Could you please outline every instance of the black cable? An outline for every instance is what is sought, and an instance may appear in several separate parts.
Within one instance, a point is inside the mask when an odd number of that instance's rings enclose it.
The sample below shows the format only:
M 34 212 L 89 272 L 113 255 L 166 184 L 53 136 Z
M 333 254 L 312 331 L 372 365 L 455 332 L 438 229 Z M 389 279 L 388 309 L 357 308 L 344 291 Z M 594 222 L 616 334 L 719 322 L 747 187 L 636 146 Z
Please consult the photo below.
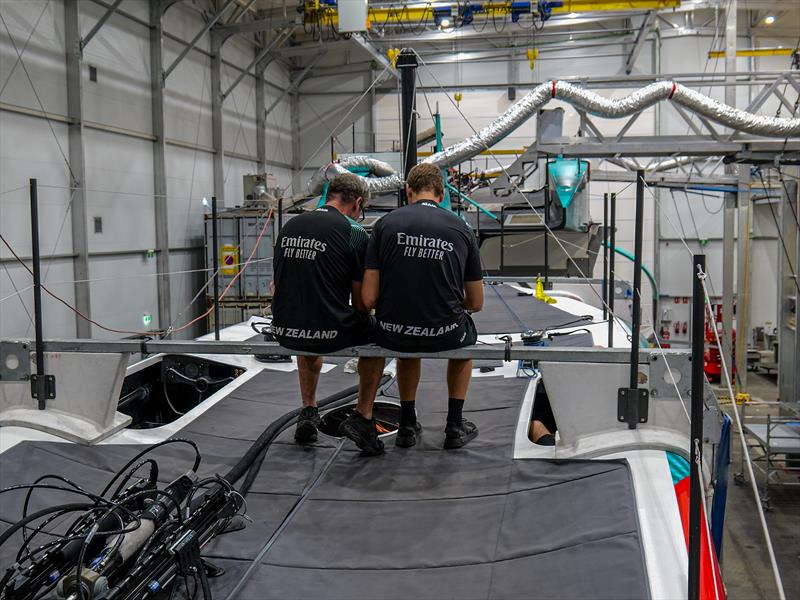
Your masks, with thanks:
M 78 485 L 64 477 L 53 474 L 48 474 L 40 477 L 33 482 L 33 486 L 47 479 L 54 479 L 63 482 L 80 491 L 85 491 Z M 23 503 L 22 516 L 23 520 L 27 516 L 30 500 L 35 489 L 38 488 L 30 487 L 27 492 Z M 24 526 L 22 530 L 23 544 L 20 549 L 20 554 L 24 548 L 29 550 L 28 546 L 30 541 L 26 534 L 26 529 Z
M 156 485 L 159 471 L 157 462 L 152 457 L 141 461 L 132 467 L 120 482 L 115 491 L 111 496 L 112 499 L 117 497 L 122 491 L 124 486 L 141 467 L 147 464 L 151 464 L 151 468 L 149 478 L 149 482 Z
M 68 503 L 42 509 L 33 513 L 11 525 L 0 534 L 0 547 L 18 530 L 33 521 L 47 515 L 61 511 L 69 511 L 86 510 L 94 507 L 94 504 L 84 503 Z
M 196 443 L 190 440 L 182 438 L 170 438 L 149 447 L 139 453 L 131 459 L 114 475 L 100 494 L 100 496 L 104 496 L 108 491 L 116 480 L 120 477 L 122 473 L 142 457 L 157 448 L 166 445 L 176 443 L 181 443 L 189 445 L 195 450 L 195 460 L 192 469 L 195 473 L 198 469 L 202 459 Z
M 248 493 L 259 472 L 268 449 L 279 434 L 295 422 L 302 409 L 298 408 L 285 414 L 277 419 L 267 427 L 258 439 L 234 468 L 223 478 L 233 484 L 244 475 L 244 469 L 247 468 L 247 476 L 238 492 L 244 496 Z M 333 404 L 350 402 L 356 398 L 358 393 L 358 385 L 354 385 L 331 395 L 317 402 L 318 408 L 332 407 Z M 379 388 L 386 384 L 392 377 L 384 375 L 379 384 Z

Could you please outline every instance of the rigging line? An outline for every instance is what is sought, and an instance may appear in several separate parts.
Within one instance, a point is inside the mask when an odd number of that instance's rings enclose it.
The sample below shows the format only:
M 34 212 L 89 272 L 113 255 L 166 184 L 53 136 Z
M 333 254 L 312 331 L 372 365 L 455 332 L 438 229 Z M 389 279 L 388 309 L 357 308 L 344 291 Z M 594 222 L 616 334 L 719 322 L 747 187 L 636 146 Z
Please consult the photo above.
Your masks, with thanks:
M 787 204 L 789 207 L 798 229 L 800 231 L 800 220 L 794 205 L 789 199 L 790 195 L 786 183 L 784 179 L 784 175 L 781 170 L 779 165 L 776 169 L 785 194 L 787 198 Z M 797 98 L 800 99 L 800 93 Z
M 76 191 L 74 191 L 70 194 L 70 198 L 60 224 L 58 232 L 49 257 L 52 258 L 56 252 L 62 236 L 67 217 L 69 214 L 73 203 Z M 41 279 L 42 284 L 46 281 L 53 264 L 52 260 L 48 261 Z M 29 333 L 33 323 L 29 323 L 25 332 L 26 337 Z
M 38 93 L 19 50 L 1 11 L 0 12 L 0 19 L 11 42 L 20 64 L 24 72 L 43 115 L 46 121 L 64 162 L 72 178 L 72 182 L 78 182 L 65 153 L 55 132 L 51 121 Z
M 4 195 L 25 189 L 29 187 L 30 186 L 26 184 L 18 187 L 7 190 L 0 192 L 0 196 Z
M 217 299 L 217 301 L 222 300 L 226 295 L 229 290 L 238 279 L 245 271 L 251 262 L 271 221 L 273 213 L 272 209 L 270 209 L 263 226 L 259 233 L 248 258 L 243 266 L 234 276 Z M 215 309 L 213 303 L 207 311 L 178 328 L 168 330 L 165 334 L 164 337 L 172 333 L 176 333 L 186 329 L 207 316 Z
M 7 300 L 20 295 L 29 290 L 34 288 L 34 285 L 29 285 L 19 290 L 18 290 L 11 294 L 4 297 L 0 298 L 0 303 Z M 24 302 L 23 305 L 24 307 Z
M 62 186 L 50 184 L 45 184 L 39 183 L 37 187 L 42 188 L 76 190 L 83 190 L 84 192 L 103 193 L 114 195 L 119 195 L 141 197 L 149 199 L 157 198 L 161 198 L 177 200 L 179 198 L 174 198 L 166 194 L 144 193 L 122 191 L 120 190 L 96 189 L 88 188 L 81 186 Z M 27 185 L 22 187 L 28 188 Z
M 47 0 L 34 24 L 34 25 L 23 45 L 19 55 L 12 66 L 7 77 L 0 88 L 0 97 L 1 97 L 18 65 L 21 59 L 21 57 L 25 52 L 32 37 L 36 31 L 43 16 L 50 4 L 50 0 Z
M 203 79 L 201 85 L 201 91 L 196 128 L 195 147 L 193 151 L 192 167 L 185 219 L 186 219 L 186 225 L 184 237 L 188 239 L 190 232 L 193 193 L 198 155 L 199 151 L 197 147 L 199 143 L 200 132 L 200 128 L 203 112 L 203 104 L 206 92 L 206 88 L 207 76 L 210 70 L 211 57 L 209 57 L 203 64 Z M 177 295 L 178 299 L 182 296 L 185 285 L 185 279 L 181 277 L 178 283 Z
M 375 78 L 370 85 L 356 100 L 351 107 L 329 133 L 323 140 L 319 146 L 310 154 L 308 159 L 302 167 L 297 172 L 299 176 L 316 158 L 321 149 L 327 144 L 329 139 L 333 132 L 339 128 L 355 109 L 358 105 L 377 84 L 387 71 L 391 63 L 387 63 L 383 69 Z M 292 183 L 289 184 L 283 188 L 282 195 L 285 195 L 289 188 L 292 187 Z
M 4 271 L 17 295 L 27 316 L 28 316 L 29 322 L 33 323 L 33 317 L 28 309 L 27 305 L 22 298 L 21 293 L 18 289 L 5 263 L 0 263 L 3 267 Z
M 517 184 L 496 156 L 492 155 L 492 157 L 509 180 L 514 189 L 530 207 L 535 215 L 539 216 L 546 230 L 553 238 L 564 253 L 569 262 L 575 267 L 577 271 L 604 306 L 609 307 L 603 300 L 601 295 L 594 287 L 591 282 L 574 259 L 569 254 L 559 239 L 547 224 L 545 218 L 521 190 Z M 477 136 L 477 132 L 470 121 L 464 114 L 459 107 L 446 91 L 444 87 L 438 79 L 433 71 L 427 64 L 422 57 L 417 54 L 418 58 L 436 83 L 470 128 Z M 618 324 L 622 324 L 618 316 L 613 314 L 613 317 Z M 489 147 L 484 143 L 484 146 L 488 151 Z
M 776 227 L 776 231 L 780 240 L 783 251 L 786 258 L 787 264 L 798 292 L 800 292 L 800 282 L 798 279 L 797 274 L 792 264 L 792 260 L 786 246 L 781 226 L 779 224 L 771 202 L 766 202 Z M 766 195 L 767 192 L 766 183 L 764 182 L 763 175 L 759 169 L 759 176 Z
M 244 118 L 243 114 L 239 112 L 235 92 L 231 92 L 230 95 L 233 101 L 234 111 L 238 119 L 239 123 L 234 140 L 232 152 L 236 152 L 240 138 L 243 140 L 248 155 L 251 154 L 246 138 L 243 134 L 243 122 Z M 246 111 L 250 104 L 255 88 L 251 88 L 250 92 L 248 93 L 243 111 Z M 224 177 L 223 182 L 226 183 L 230 175 L 230 172 L 233 166 L 233 160 L 229 159 L 228 169 L 227 170 Z M 252 163 L 255 161 L 247 161 Z
M 705 282 L 706 275 L 698 264 L 696 276 L 700 279 L 704 294 L 706 307 L 712 316 L 710 321 L 721 360 L 722 373 L 724 373 L 726 386 L 732 402 L 732 409 L 735 416 L 737 428 L 743 453 L 745 458 L 754 499 L 772 568 L 774 580 L 780 600 L 786 599 L 781 577 L 764 513 L 750 455 L 738 410 L 736 406 L 735 397 L 727 365 L 715 319 L 713 317 L 713 309 Z
M 521 327 L 523 332 L 530 329 L 522 320 L 519 316 L 511 307 L 505 299 L 500 293 L 497 289 L 498 286 L 492 285 L 488 287 L 490 287 L 495 293 L 497 297 L 503 304 L 509 312 L 511 314 Z

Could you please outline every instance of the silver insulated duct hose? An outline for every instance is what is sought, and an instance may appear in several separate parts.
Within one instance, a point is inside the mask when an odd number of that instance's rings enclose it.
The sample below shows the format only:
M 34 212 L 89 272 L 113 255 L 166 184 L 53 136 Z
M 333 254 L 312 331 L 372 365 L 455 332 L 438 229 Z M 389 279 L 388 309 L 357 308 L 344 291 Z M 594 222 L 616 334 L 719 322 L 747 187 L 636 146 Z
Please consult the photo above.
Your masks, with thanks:
M 423 162 L 442 168 L 451 167 L 471 159 L 500 141 L 514 131 L 553 99 L 562 100 L 593 115 L 604 118 L 624 118 L 640 112 L 663 100 L 670 100 L 693 112 L 730 129 L 766 137 L 787 138 L 800 136 L 800 119 L 756 115 L 727 105 L 675 82 L 665 81 L 653 83 L 622 98 L 610 99 L 574 84 L 558 81 L 551 81 L 539 85 L 488 125 L 470 137 L 426 158 Z M 365 157 L 352 157 L 329 165 L 316 174 L 309 184 L 309 191 L 315 195 L 321 192 L 323 182 L 346 170 L 348 166 L 368 167 L 375 177 L 366 179 L 371 191 L 377 193 L 398 190 L 402 185 L 402 178 L 386 163 Z

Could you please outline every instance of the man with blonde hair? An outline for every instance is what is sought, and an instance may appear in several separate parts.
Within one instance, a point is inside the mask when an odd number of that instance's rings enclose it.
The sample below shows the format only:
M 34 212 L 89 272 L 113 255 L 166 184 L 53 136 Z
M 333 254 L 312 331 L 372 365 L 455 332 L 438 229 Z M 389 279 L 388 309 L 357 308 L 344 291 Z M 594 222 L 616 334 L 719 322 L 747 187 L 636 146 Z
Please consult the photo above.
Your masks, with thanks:
M 362 292 L 365 308 L 376 308 L 376 343 L 388 349 L 407 353 L 444 351 L 474 344 L 477 339 L 476 329 L 468 313 L 481 310 L 483 305 L 482 270 L 477 242 L 471 229 L 455 214 L 440 207 L 444 194 L 442 175 L 439 169 L 430 164 L 419 164 L 410 171 L 406 185 L 408 205 L 394 210 L 376 223 L 368 246 Z M 444 449 L 460 448 L 477 436 L 478 428 L 461 416 L 471 376 L 472 361 L 468 359 L 450 359 L 447 366 L 448 410 Z M 422 428 L 416 420 L 415 402 L 420 376 L 421 361 L 417 358 L 398 358 L 397 379 L 401 403 L 401 418 L 396 440 L 396 446 L 407 447 L 415 445 Z M 357 438 L 359 431 L 348 431 L 348 437 Z

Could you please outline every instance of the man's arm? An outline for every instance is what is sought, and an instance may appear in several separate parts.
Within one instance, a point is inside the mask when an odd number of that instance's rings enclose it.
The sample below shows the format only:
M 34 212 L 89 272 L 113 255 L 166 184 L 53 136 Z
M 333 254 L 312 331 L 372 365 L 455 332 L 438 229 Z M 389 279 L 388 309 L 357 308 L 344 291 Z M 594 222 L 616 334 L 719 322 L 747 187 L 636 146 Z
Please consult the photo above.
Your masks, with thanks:
M 361 296 L 363 305 L 367 311 L 375 308 L 379 294 L 380 280 L 380 273 L 379 269 L 375 269 L 367 268 L 364 273 L 363 282 L 361 289 Z
M 465 296 L 463 305 L 465 309 L 471 312 L 478 312 L 482 310 L 484 302 L 484 290 L 482 280 L 476 281 L 466 281 L 464 285 Z
M 359 312 L 363 313 L 367 313 L 369 309 L 365 305 L 362 298 L 362 290 L 363 286 L 361 281 L 351 281 L 351 292 L 352 306 Z

